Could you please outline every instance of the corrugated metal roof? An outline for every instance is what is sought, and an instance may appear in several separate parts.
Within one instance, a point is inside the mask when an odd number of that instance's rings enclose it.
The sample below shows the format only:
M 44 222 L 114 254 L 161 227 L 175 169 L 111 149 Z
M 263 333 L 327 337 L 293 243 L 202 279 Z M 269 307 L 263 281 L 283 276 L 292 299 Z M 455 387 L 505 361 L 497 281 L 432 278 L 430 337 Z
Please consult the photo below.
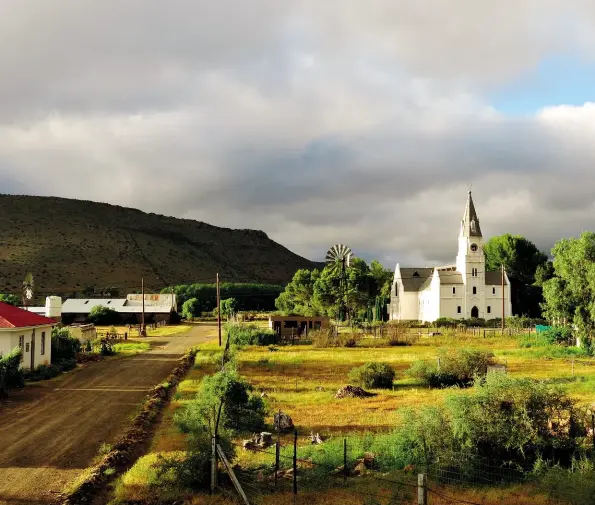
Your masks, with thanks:
M 112 309 L 119 313 L 142 313 L 142 302 L 128 302 L 127 299 L 66 299 L 62 306 L 62 314 L 88 314 L 95 307 L 100 306 L 104 306 Z M 153 304 L 145 303 L 145 313 L 169 313 L 171 309 L 171 304 L 167 303 L 163 304 Z

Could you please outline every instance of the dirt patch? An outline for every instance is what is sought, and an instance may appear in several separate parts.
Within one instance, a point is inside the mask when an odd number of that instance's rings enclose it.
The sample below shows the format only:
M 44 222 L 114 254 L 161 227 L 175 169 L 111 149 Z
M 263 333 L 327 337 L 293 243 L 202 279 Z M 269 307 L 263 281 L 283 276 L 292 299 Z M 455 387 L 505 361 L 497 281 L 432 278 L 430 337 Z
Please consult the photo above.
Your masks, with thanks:
M 355 398 L 366 398 L 375 396 L 375 394 L 366 391 L 360 387 L 356 386 L 347 385 L 339 389 L 336 394 L 334 399 Z
M 128 430 L 113 447 L 109 453 L 105 455 L 101 461 L 92 467 L 88 475 L 78 488 L 63 500 L 63 505 L 70 505 L 91 503 L 95 495 L 101 491 L 105 485 L 130 467 L 140 455 L 137 450 L 152 434 L 155 426 L 155 420 L 169 402 L 174 391 L 181 378 L 183 378 L 194 363 L 197 350 L 191 350 L 179 360 L 179 363 L 168 377 L 166 382 L 154 387 L 147 396 L 140 413 L 136 416 Z

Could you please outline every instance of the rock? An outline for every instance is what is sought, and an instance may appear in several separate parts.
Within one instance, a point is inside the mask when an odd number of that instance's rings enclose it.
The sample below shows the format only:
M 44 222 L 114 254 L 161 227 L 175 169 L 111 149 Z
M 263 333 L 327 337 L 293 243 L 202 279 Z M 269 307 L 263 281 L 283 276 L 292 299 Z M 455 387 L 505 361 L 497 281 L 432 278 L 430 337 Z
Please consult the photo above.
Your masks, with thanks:
M 318 386 L 314 389 L 317 391 L 324 391 L 324 387 L 320 386 Z
M 268 398 L 268 396 L 266 392 L 262 392 L 260 396 L 262 398 Z
M 310 439 L 312 444 L 314 444 L 318 445 L 323 443 L 323 441 L 319 434 L 318 433 L 314 434 L 315 433 L 311 432 Z
M 371 469 L 373 468 L 373 464 L 376 456 L 375 454 L 370 452 L 366 452 L 364 455 L 363 460 L 364 464 L 367 469 Z
M 290 416 L 283 412 L 280 412 L 274 415 L 274 424 L 275 428 L 282 432 L 293 431 L 295 427 L 292 420 Z
M 363 398 L 375 396 L 375 394 L 368 392 L 364 390 L 361 387 L 348 385 L 339 389 L 335 395 L 335 399 L 352 398 Z
M 266 432 L 261 432 L 259 438 L 258 445 L 265 448 L 269 447 L 274 444 L 273 443 L 272 437 L 272 433 Z
M 357 476 L 365 474 L 367 469 L 363 460 L 358 460 L 358 462 L 354 468 L 351 473 L 352 474 L 350 475 Z
M 253 441 L 255 440 L 243 440 L 242 445 L 244 449 L 249 450 L 256 450 L 257 448 L 257 444 Z

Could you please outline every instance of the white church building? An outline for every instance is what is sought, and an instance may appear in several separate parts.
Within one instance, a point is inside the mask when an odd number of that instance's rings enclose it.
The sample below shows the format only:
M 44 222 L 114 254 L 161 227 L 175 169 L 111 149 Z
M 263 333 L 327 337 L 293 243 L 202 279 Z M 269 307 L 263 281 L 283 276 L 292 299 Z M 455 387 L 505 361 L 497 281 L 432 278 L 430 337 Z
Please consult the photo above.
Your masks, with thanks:
M 512 315 L 509 279 L 505 271 L 486 271 L 481 229 L 470 191 L 460 229 L 458 244 L 458 253 L 455 264 L 428 268 L 403 268 L 396 264 L 389 308 L 389 316 L 391 320 L 416 320 L 424 322 L 431 322 L 442 317 L 459 319 L 476 318 L 492 319 L 502 317 L 503 307 L 505 318 Z

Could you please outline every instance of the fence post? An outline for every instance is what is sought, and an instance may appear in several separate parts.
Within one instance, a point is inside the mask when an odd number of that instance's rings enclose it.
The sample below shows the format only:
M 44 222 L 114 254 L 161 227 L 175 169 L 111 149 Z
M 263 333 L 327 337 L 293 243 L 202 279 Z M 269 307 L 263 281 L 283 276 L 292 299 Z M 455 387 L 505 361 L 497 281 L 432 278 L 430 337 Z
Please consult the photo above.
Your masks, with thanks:
M 574 373 L 575 363 L 574 356 L 572 359 L 572 375 L 574 378 Z
M 217 486 L 217 436 L 213 434 L 212 439 L 212 445 L 211 468 L 211 482 L 210 489 L 212 494 L 214 493 Z
M 593 446 L 594 452 L 595 450 L 595 412 L 592 412 L 591 416 L 592 426 L 592 430 Z
M 418 505 L 427 505 L 427 478 L 426 474 L 418 474 Z
M 293 496 L 294 504 L 296 503 L 297 495 L 297 441 L 298 435 L 297 428 L 294 432 L 294 441 L 293 464 Z
M 347 441 L 345 437 L 344 442 L 344 469 L 343 473 L 344 481 L 348 480 L 347 479 L 348 474 L 347 461 Z
M 274 478 L 275 487 L 277 486 L 278 480 L 279 465 L 280 459 L 280 443 L 278 440 L 275 445 L 276 449 L 275 456 L 275 480 Z

